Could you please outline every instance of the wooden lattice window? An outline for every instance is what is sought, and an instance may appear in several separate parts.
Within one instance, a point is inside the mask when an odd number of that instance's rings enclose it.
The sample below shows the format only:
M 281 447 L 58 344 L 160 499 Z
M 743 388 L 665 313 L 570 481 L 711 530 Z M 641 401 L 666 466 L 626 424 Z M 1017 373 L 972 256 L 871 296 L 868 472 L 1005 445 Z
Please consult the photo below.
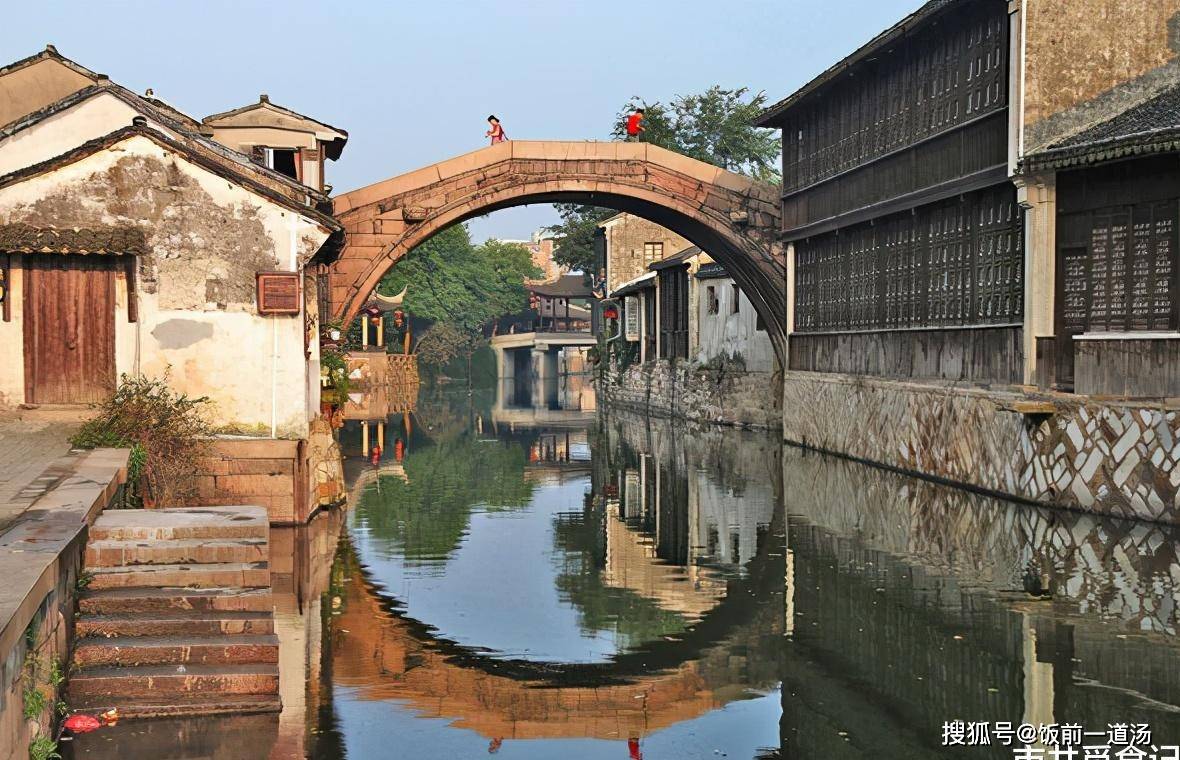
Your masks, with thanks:
M 689 318 L 688 279 L 687 267 L 680 266 L 661 270 L 658 275 L 658 293 L 660 313 L 660 333 L 659 350 L 660 358 L 671 359 L 688 358 L 688 326 Z
M 1020 323 L 1023 317 L 1023 254 L 1020 218 L 1011 186 L 999 186 L 796 243 L 795 322 L 796 331 L 854 331 Z

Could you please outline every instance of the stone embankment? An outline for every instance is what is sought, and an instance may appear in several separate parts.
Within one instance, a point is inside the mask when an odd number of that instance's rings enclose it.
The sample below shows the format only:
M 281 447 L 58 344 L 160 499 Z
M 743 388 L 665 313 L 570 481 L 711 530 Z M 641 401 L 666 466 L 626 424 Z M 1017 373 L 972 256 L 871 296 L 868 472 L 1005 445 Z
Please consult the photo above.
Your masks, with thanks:
M 624 370 L 611 369 L 599 378 L 596 388 L 600 404 L 645 415 L 686 419 L 695 422 L 772 430 L 781 428 L 782 422 L 780 377 L 778 373 L 748 372 L 732 368 L 712 368 L 685 361 L 658 360 L 633 365 Z
M 55 718 L 58 682 L 56 677 L 64 673 L 73 626 L 75 598 L 89 526 L 106 507 L 118 500 L 127 475 L 127 450 L 102 449 L 81 453 L 73 453 L 56 460 L 17 495 L 26 501 L 23 511 L 12 513 L 0 540 L 0 690 L 0 758 L 25 760 L 31 742 L 49 742 Z

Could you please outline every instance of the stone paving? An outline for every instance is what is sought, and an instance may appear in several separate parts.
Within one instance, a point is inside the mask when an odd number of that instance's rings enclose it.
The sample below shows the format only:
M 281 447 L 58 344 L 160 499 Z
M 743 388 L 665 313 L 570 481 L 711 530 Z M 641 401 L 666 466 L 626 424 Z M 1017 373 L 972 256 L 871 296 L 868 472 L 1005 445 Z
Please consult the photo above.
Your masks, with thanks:
M 59 480 L 60 476 L 45 472 L 52 463 L 70 450 L 69 438 L 80 424 L 83 412 L 74 410 L 21 410 L 13 412 L 0 412 L 0 534 L 41 495 Z

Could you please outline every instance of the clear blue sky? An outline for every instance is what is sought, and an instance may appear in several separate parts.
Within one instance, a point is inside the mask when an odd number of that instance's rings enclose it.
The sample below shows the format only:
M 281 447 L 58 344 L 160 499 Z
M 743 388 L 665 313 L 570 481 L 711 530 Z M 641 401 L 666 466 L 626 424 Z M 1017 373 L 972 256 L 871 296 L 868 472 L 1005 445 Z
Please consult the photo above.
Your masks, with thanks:
M 717 85 L 765 90 L 775 102 L 917 7 L 923 0 L 649 0 L 577 2 L 518 0 L 345 0 L 341 2 L 206 0 L 199 2 L 48 2 L 7 4 L 0 30 L 0 59 L 6 63 L 30 55 L 52 41 L 61 53 L 139 93 L 151 86 L 156 94 L 197 118 L 255 101 L 262 91 L 279 103 L 347 130 L 351 138 L 340 161 L 328 166 L 327 179 L 339 191 L 355 188 L 483 145 L 488 113 L 500 116 L 510 139 L 606 139 L 616 112 L 633 94 L 655 102 Z M 548 206 L 503 211 L 471 222 L 473 237 L 522 237 L 555 219 Z

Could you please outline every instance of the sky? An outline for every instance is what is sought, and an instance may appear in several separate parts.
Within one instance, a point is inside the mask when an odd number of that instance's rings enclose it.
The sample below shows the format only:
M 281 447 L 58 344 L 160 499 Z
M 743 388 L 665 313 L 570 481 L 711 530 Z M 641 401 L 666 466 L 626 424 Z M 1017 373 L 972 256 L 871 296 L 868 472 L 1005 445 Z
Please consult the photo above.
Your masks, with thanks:
M 155 95 L 197 118 L 257 101 L 264 91 L 275 102 L 348 131 L 350 139 L 340 160 L 327 166 L 327 181 L 341 193 L 484 146 L 487 115 L 499 115 L 509 139 L 608 139 L 615 115 L 632 95 L 652 103 L 718 86 L 765 91 L 771 103 L 782 98 L 922 4 L 922 0 L 597 0 L 593 2 L 513 0 L 352 0 L 325 2 L 240 0 L 43 2 L 6 4 L 0 32 L 0 61 L 8 64 L 52 44 L 67 57 L 139 93 L 153 87 Z M 538 205 L 502 211 L 470 221 L 472 238 L 527 238 L 533 230 L 557 221 L 551 207 Z

